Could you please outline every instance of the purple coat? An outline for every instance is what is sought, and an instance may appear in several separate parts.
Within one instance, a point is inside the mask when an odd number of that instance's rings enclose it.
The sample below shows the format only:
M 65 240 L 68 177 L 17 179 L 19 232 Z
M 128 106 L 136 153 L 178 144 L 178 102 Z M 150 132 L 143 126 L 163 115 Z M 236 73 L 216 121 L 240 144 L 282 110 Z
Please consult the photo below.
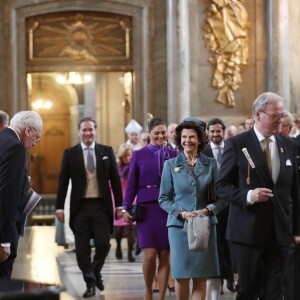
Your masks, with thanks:
M 134 152 L 130 162 L 130 166 L 127 185 L 124 199 L 123 204 L 123 208 L 127 210 L 127 209 L 131 207 L 134 200 L 137 195 L 137 203 L 141 203 L 150 202 L 158 199 L 159 195 L 161 176 L 163 165 L 165 160 L 176 157 L 179 153 L 167 147 L 160 147 L 150 144 L 142 149 Z

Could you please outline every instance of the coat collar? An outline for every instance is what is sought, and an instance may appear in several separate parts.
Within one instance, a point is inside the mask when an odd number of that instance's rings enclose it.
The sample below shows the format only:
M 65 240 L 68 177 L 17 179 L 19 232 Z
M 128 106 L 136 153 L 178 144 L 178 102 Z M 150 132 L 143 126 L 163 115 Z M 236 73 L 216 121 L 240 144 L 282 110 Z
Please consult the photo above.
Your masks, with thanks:
M 175 168 L 176 168 L 183 171 L 185 173 L 190 176 L 197 177 L 201 174 L 208 168 L 209 164 L 208 158 L 201 153 L 199 154 L 194 170 L 194 172 L 192 172 L 188 164 L 182 151 L 181 151 L 179 155 L 175 158 Z

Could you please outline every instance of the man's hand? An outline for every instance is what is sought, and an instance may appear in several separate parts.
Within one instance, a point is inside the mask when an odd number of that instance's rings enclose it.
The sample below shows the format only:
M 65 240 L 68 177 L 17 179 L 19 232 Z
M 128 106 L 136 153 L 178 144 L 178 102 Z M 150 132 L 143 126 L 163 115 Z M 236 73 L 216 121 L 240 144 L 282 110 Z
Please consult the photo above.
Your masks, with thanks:
M 121 218 L 123 215 L 122 211 L 120 211 L 122 210 L 117 208 L 115 214 L 115 219 L 117 220 L 121 219 Z
M 272 190 L 265 188 L 257 188 L 253 190 L 251 194 L 251 200 L 253 203 L 260 202 L 264 202 L 269 200 L 273 197 Z
M 66 222 L 65 221 L 65 219 L 64 212 L 56 212 L 56 218 L 62 223 Z
M 4 247 L 0 245 L 0 262 L 4 262 L 9 256 L 11 252 L 10 251 L 10 247 Z
M 296 244 L 300 244 L 300 236 L 293 236 L 294 240 Z

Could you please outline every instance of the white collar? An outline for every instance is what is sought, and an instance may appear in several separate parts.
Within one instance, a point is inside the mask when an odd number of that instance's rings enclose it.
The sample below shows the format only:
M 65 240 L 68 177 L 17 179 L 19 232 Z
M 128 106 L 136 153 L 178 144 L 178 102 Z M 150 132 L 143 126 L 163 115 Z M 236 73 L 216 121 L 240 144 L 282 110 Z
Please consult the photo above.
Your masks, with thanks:
M 93 149 L 95 149 L 95 142 L 94 142 L 89 146 L 85 145 L 82 141 L 81 144 L 82 150 L 84 150 L 88 148 Z
M 210 144 L 210 145 L 212 149 L 217 148 L 224 148 L 224 140 L 222 140 L 221 145 L 217 145 L 211 141 Z
M 261 133 L 259 131 L 256 127 L 255 123 L 253 128 L 256 135 L 259 141 L 260 142 L 266 139 L 266 137 Z M 269 137 L 270 140 L 274 142 L 275 142 L 275 136 L 273 135 Z

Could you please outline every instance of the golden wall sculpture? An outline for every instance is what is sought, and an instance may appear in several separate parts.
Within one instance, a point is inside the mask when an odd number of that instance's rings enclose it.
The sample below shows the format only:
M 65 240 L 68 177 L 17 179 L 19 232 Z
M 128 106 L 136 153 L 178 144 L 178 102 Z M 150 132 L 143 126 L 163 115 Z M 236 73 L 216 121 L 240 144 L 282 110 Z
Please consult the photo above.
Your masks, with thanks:
M 249 48 L 248 41 L 249 23 L 248 18 L 248 14 L 242 0 L 211 0 L 207 10 L 207 17 L 203 28 L 205 32 L 204 38 L 207 49 L 214 54 L 209 60 L 211 64 L 215 66 L 212 85 L 219 90 L 217 101 L 231 107 L 235 107 L 235 100 L 234 91 L 238 89 L 242 81 L 241 72 L 248 62 L 248 52 Z

